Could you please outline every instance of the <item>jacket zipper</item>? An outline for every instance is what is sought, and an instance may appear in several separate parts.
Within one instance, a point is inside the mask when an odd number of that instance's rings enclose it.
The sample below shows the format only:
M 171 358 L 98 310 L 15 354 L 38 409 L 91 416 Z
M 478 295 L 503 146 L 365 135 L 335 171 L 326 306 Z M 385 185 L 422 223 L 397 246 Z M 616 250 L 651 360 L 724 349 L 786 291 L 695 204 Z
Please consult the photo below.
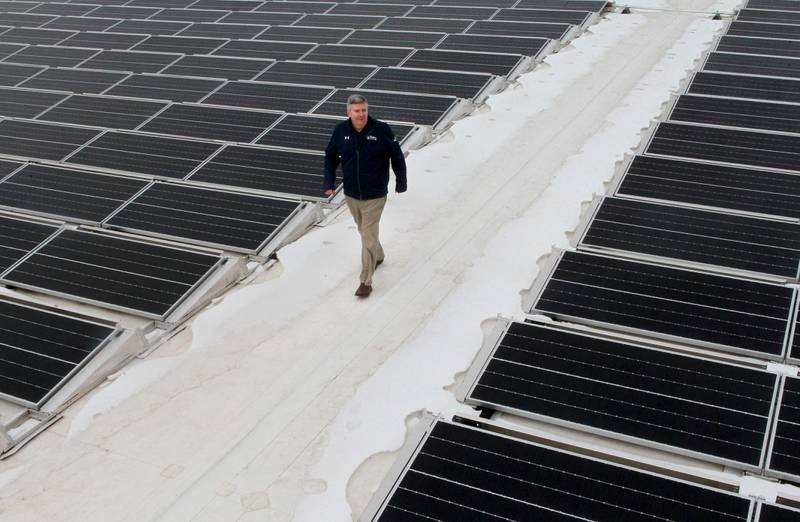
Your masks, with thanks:
M 357 151 L 356 149 L 357 157 L 357 183 L 359 191 L 359 199 L 362 199 L 363 197 L 362 189 L 360 183 L 360 145 L 358 141 L 358 137 L 356 137 L 357 139 Z

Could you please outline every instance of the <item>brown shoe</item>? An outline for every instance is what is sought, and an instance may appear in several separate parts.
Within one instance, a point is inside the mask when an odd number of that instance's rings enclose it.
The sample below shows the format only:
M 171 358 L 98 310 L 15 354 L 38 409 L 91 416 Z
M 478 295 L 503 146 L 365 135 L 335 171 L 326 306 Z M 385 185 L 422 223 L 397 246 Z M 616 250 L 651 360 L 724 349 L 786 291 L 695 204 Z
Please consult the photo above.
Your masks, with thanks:
M 370 285 L 367 285 L 363 283 L 361 283 L 356 291 L 354 295 L 361 298 L 365 298 L 369 296 L 371 294 L 372 288 Z

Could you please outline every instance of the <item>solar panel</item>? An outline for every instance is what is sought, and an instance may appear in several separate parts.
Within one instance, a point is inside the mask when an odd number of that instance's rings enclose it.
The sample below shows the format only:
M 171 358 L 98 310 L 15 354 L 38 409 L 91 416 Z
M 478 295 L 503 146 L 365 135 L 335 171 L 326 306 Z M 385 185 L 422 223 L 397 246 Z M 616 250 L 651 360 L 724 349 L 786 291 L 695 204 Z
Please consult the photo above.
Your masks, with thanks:
M 12 55 L 17 52 L 26 47 L 27 46 L 23 44 L 5 43 L 0 43 L 0 60 Z M 2 32 L 1 28 L 0 32 Z
M 3 42 L 34 44 L 56 44 L 78 33 L 74 31 L 15 27 L 2 33 L 2 38 L 0 38 Z
M 300 26 L 323 27 L 348 28 L 351 29 L 372 29 L 387 18 L 380 16 L 351 15 L 306 14 L 294 24 Z
M 272 127 L 255 143 L 263 145 L 286 148 L 302 149 L 317 152 L 323 152 L 328 144 L 335 125 L 342 121 L 342 118 L 320 117 L 305 115 L 288 114 Z M 391 127 L 397 141 L 401 142 L 413 129 L 414 125 L 408 125 L 393 123 Z
M 766 468 L 769 475 L 776 476 L 794 481 L 800 481 L 800 454 L 798 450 L 800 439 L 800 393 L 800 379 L 789 377 L 785 377 L 779 398 L 777 410 L 777 419 L 769 451 L 769 455 Z
M 301 18 L 303 14 L 297 13 L 275 12 L 249 12 L 237 11 L 226 16 L 222 21 L 226 23 L 233 23 L 265 25 L 290 25 Z
M 800 219 L 800 179 L 794 175 L 751 169 L 704 164 L 694 162 L 643 156 L 637 156 L 630 165 L 615 194 L 619 195 L 667 201 L 676 203 L 739 211 L 795 219 Z
M 502 8 L 508 8 L 516 4 L 518 0 L 435 0 L 432 5 L 440 5 L 444 6 L 448 5 L 457 6 L 482 6 Z M 428 2 L 423 2 L 421 3 L 425 4 Z
M 186 8 L 195 3 L 195 0 L 132 0 L 128 1 L 122 0 L 91 0 L 95 3 L 106 4 L 123 4 L 133 6 L 156 7 Z M 192 9 L 196 8 L 193 5 Z
M 228 146 L 189 177 L 190 181 L 253 189 L 264 192 L 279 193 L 294 196 L 316 198 L 323 198 L 323 158 L 322 154 L 239 146 Z
M 519 21 L 540 22 L 561 23 L 579 26 L 587 22 L 592 13 L 587 11 L 567 10 L 526 9 L 511 8 L 513 9 L 502 9 L 491 19 L 501 21 Z
M 280 0 L 278 1 L 267 1 L 255 10 L 258 11 L 279 12 L 302 13 L 322 13 L 339 4 L 333 2 L 301 1 L 288 1 Z
M 80 150 L 69 158 L 70 163 L 79 164 L 165 178 L 184 178 L 218 149 L 221 145 L 200 141 L 111 131 L 104 134 Z
M 796 10 L 800 10 L 800 5 L 796 5 L 795 0 L 749 0 L 747 4 L 748 7 L 753 8 L 771 9 L 791 11 Z
M 194 76 L 240 80 L 252 79 L 273 63 L 273 61 L 257 59 L 208 56 L 185 56 L 162 71 L 163 74 Z
M 127 77 L 128 73 L 62 68 L 49 68 L 38 75 L 23 82 L 20 87 L 36 89 L 47 89 L 78 93 L 98 94 Z
M 331 86 L 343 88 L 355 87 L 376 70 L 374 66 L 368 66 L 322 63 L 299 61 L 279 61 L 255 79 L 259 81 Z
M 0 316 L 4 325 L 0 332 L 0 397 L 37 409 L 58 390 L 84 365 L 109 342 L 116 332 L 115 328 L 93 321 L 69 316 L 61 312 L 32 305 L 25 305 L 5 299 L 0 299 Z
M 130 19 L 145 19 L 157 13 L 161 10 L 160 8 L 125 6 L 103 5 L 91 11 L 90 16 L 95 17 Z
M 728 28 L 727 35 L 746 36 L 751 36 L 771 38 L 775 38 L 796 39 L 800 38 L 800 25 L 769 23 L 733 20 Z
M 464 32 L 468 34 L 476 34 L 529 37 L 542 37 L 556 40 L 564 38 L 572 27 L 568 24 L 550 23 L 526 22 L 498 21 L 477 21 Z
M 333 8 L 326 12 L 326 14 L 343 15 L 368 15 L 385 17 L 394 16 L 404 16 L 413 8 L 409 5 L 393 4 L 389 3 L 383 4 L 368 4 L 343 3 L 339 4 L 335 4 Z
M 735 127 L 797 133 L 800 132 L 800 105 L 731 99 L 708 96 L 682 95 L 678 99 L 669 116 L 670 120 Z
M 213 9 L 235 11 L 249 11 L 258 7 L 264 3 L 260 0 L 199 0 L 191 5 L 192 8 L 207 9 Z
M 259 37 L 259 39 L 267 40 L 301 42 L 328 43 L 337 43 L 350 34 L 353 31 L 349 29 L 285 26 L 274 26 L 266 29 Z
M 513 7 L 520 8 L 551 9 L 571 10 L 590 11 L 599 13 L 611 4 L 603 0 L 521 0 Z
M 756 522 L 795 522 L 800 516 L 800 511 L 786 507 L 776 505 L 764 504 L 760 504 L 759 509 L 753 520 Z
M 626 440 L 639 444 L 756 471 L 760 470 L 766 456 L 767 435 L 771 424 L 773 402 L 777 392 L 778 376 L 762 370 L 676 353 L 571 330 L 559 329 L 540 324 L 504 323 L 500 337 L 494 341 L 488 359 L 477 361 L 480 370 L 466 393 L 466 403 Z
M 458 33 L 463 31 L 473 23 L 473 20 L 443 19 L 435 18 L 390 17 L 375 28 L 385 30 L 413 31 L 424 32 Z
M 36 7 L 27 11 L 31 13 L 46 14 L 62 16 L 81 16 L 95 9 L 97 5 L 86 5 L 74 3 L 62 3 L 50 2 L 36 5 Z M 13 2 L 14 4 L 18 4 L 20 2 Z
M 98 223 L 146 186 L 148 182 L 143 180 L 85 172 L 74 169 L 28 164 L 0 183 L 0 205 L 17 210 L 64 219 Z
M 793 79 L 784 79 L 757 77 L 734 74 L 700 72 L 695 73 L 687 90 L 688 93 L 754 99 L 758 100 L 796 103 L 800 102 L 800 81 Z
M 432 5 L 430 6 L 415 6 L 412 11 L 408 14 L 409 17 L 428 18 L 458 19 L 467 20 L 485 20 L 495 15 L 499 10 L 489 7 L 459 6 L 446 6 Z
M 55 225 L 35 222 L 26 220 L 0 216 L 0 273 L 5 271 L 33 250 L 49 237 L 58 231 L 59 227 Z
M 134 50 L 175 53 L 194 54 L 213 54 L 212 51 L 226 43 L 226 39 L 216 38 L 186 37 L 181 36 L 151 36 L 142 42 L 134 46 Z
M 771 275 L 791 280 L 797 279 L 800 260 L 800 231 L 797 224 L 743 216 L 607 197 L 596 210 L 580 242 L 580 247 L 591 247 L 614 251 L 622 251 L 671 259 L 684 263 L 698 263 Z
M 800 59 L 767 56 L 715 52 L 710 54 L 704 66 L 704 70 L 744 74 L 793 78 L 800 78 Z
M 767 22 L 793 24 L 800 24 L 800 12 L 796 11 L 771 10 L 765 9 L 744 8 L 738 11 L 737 20 Z
M 41 113 L 51 106 L 66 98 L 66 94 L 61 94 L 16 88 L 0 88 L 0 116 L 11 117 L 32 118 Z
M 108 95 L 158 99 L 179 102 L 198 102 L 225 82 L 221 79 L 189 78 L 177 76 L 138 74 L 133 74 L 104 93 Z
M 43 26 L 44 28 L 53 29 L 62 29 L 78 31 L 103 31 L 119 24 L 122 20 L 118 18 L 92 18 L 80 16 L 61 16 Z
M 787 362 L 797 364 L 800 360 L 800 328 L 798 328 L 798 319 L 800 319 L 800 307 L 795 314 L 794 323 L 794 329 L 787 355 Z
M 351 94 L 358 93 L 363 95 L 369 100 L 370 113 L 376 118 L 389 121 L 406 122 L 434 126 L 452 109 L 456 102 L 455 97 L 389 92 L 358 90 L 345 90 L 339 89 L 328 99 L 312 112 L 319 115 L 330 115 L 340 117 L 346 114 L 346 101 Z
M 8 26 L 28 27 L 33 28 L 38 27 L 56 18 L 55 16 L 49 15 L 30 14 L 22 13 L 13 13 L 7 12 L 5 13 L 0 13 L 0 24 Z
M 30 2 L 11 0 L 0 2 L 0 12 L 25 12 L 30 10 L 37 5 L 37 2 Z
M 38 65 L 70 67 L 78 64 L 98 53 L 100 49 L 86 49 L 74 47 L 42 46 L 34 45 L 21 50 L 5 60 L 7 62 Z
M 228 11 L 216 10 L 209 10 L 178 8 L 168 8 L 161 11 L 155 15 L 151 16 L 150 20 L 182 21 L 191 22 L 212 22 L 217 21 L 228 14 Z
M 12 64 L 0 63 L 0 86 L 13 86 L 18 84 L 44 70 L 44 67 L 30 66 Z
M 368 45 L 394 47 L 411 47 L 419 49 L 432 47 L 444 37 L 445 33 L 416 32 L 410 31 L 391 31 L 370 29 L 368 30 L 358 30 L 353 33 L 342 41 L 343 44 L 354 45 Z M 356 6 L 361 4 L 350 4 Z
M 6 176 L 19 168 L 23 165 L 22 163 L 0 160 L 0 178 L 4 178 Z
M 297 59 L 303 56 L 317 45 L 313 43 L 291 42 L 261 41 L 253 40 L 249 41 L 241 40 L 235 40 L 227 43 L 210 54 L 216 55 L 233 56 L 277 60 L 290 60 Z
M 166 103 L 160 103 L 92 95 L 73 95 L 36 118 L 40 120 L 121 129 L 132 129 L 138 126 L 166 106 Z
M 179 33 L 180 36 L 200 36 L 236 39 L 249 39 L 261 33 L 265 28 L 261 25 L 236 24 L 232 23 L 195 23 Z
M 149 187 L 110 219 L 107 224 L 113 227 L 159 237 L 169 237 L 246 253 L 257 253 L 289 217 L 301 207 L 299 203 L 258 196 L 253 196 L 180 185 L 157 183 Z
M 492 76 L 485 74 L 468 73 L 404 68 L 381 68 L 360 86 L 366 89 L 382 90 L 445 95 L 451 95 L 467 99 L 474 99 L 486 89 L 492 80 Z
M 529 309 L 530 313 L 540 313 L 580 323 L 599 324 L 611 329 L 636 332 L 648 336 L 764 358 L 778 359 L 783 357 L 789 313 L 794 296 L 794 289 L 781 285 L 754 281 L 578 252 L 565 251 L 555 260 L 555 266 L 549 274 L 542 273 L 542 292 L 532 292 L 533 303 Z
M 105 50 L 82 64 L 82 68 L 109 70 L 129 71 L 134 73 L 157 72 L 180 58 L 180 54 L 170 53 L 163 53 L 113 50 Z
M 321 44 L 302 58 L 303 61 L 311 61 L 384 66 L 398 65 L 411 54 L 413 48 L 403 48 L 364 46 L 333 44 Z
M 292 112 L 308 112 L 330 93 L 331 89 L 322 87 L 300 86 L 288 84 L 245 82 L 229 82 L 204 100 L 204 103 L 237 107 L 247 107 L 259 109 Z
M 538 56 L 549 43 L 550 39 L 501 36 L 473 35 L 451 34 L 446 36 L 442 42 L 435 46 L 435 49 L 478 52 L 478 53 L 507 53 L 528 56 Z
M 653 137 L 647 147 L 646 153 L 671 156 L 684 157 L 759 167 L 793 170 L 798 170 L 800 151 L 800 137 L 734 129 L 726 129 L 666 122 L 659 124 Z
M 388 493 L 381 493 L 363 516 L 364 520 L 382 521 L 419 520 L 461 521 L 470 520 L 545 520 L 555 522 L 582 520 L 606 521 L 697 520 L 720 522 L 747 521 L 753 501 L 723 491 L 600 460 L 595 456 L 587 456 L 530 442 L 504 434 L 494 433 L 460 424 L 437 421 L 427 426 L 424 435 L 413 440 L 417 451 L 403 459 L 400 476 L 389 476 L 385 482 Z
M 79 230 L 63 230 L 35 253 L 6 274 L 3 279 L 6 283 L 48 294 L 62 296 L 133 314 L 156 319 L 164 319 L 216 266 L 221 259 L 217 256 Z
M 205 139 L 247 143 L 253 140 L 278 119 L 282 114 L 249 110 L 229 109 L 199 105 L 173 104 L 137 130 L 146 132 L 184 136 L 189 136 Z
M 100 48 L 110 50 L 125 50 L 146 39 L 147 35 L 135 34 L 125 34 L 94 32 L 80 32 L 58 44 L 64 46 L 89 47 Z M 115 63 L 111 59 L 110 64 Z
M 412 56 L 401 65 L 404 67 L 413 68 L 457 71 L 490 74 L 501 76 L 506 76 L 512 73 L 520 64 L 522 60 L 522 56 L 511 54 L 479 53 L 463 51 L 432 50 L 427 49 L 423 50 L 416 50 Z
M 187 22 L 161 21 L 135 20 L 123 20 L 107 30 L 109 32 L 151 35 L 163 35 L 163 36 L 174 35 L 188 27 L 191 24 Z M 145 50 L 152 50 L 157 51 L 163 49 L 142 49 Z M 156 38 L 153 36 L 149 38 Z
M 0 125 L 0 154 L 11 155 L 24 158 L 60 160 L 74 151 L 100 133 L 100 131 L 91 129 L 67 126 L 59 124 L 36 123 L 27 121 L 1 120 Z

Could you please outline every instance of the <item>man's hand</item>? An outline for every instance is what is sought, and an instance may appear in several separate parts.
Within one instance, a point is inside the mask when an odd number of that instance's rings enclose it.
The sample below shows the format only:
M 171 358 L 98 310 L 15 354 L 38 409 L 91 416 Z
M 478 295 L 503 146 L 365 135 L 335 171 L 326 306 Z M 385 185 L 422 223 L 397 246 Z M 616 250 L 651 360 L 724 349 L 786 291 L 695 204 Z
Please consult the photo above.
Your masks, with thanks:
M 395 188 L 395 192 L 398 193 L 402 193 L 406 192 L 407 188 L 405 187 L 400 187 L 396 186 Z
M 329 197 L 334 194 L 334 190 L 332 189 L 328 189 L 324 191 L 324 195 Z

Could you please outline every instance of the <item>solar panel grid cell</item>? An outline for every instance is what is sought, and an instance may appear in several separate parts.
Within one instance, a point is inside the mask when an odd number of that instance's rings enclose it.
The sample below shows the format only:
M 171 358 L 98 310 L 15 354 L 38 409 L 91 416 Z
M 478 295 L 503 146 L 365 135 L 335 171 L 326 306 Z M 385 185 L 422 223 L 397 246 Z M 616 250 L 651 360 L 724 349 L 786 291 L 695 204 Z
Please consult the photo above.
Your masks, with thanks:
M 381 68 L 360 86 L 366 89 L 383 90 L 455 96 L 467 99 L 472 99 L 476 97 L 485 89 L 492 78 L 491 75 L 404 68 Z
M 302 17 L 302 13 L 272 12 L 255 11 L 251 12 L 237 11 L 225 16 L 221 21 L 225 23 L 253 24 L 260 25 L 289 25 L 298 20 Z
M 56 15 L 59 16 L 82 16 L 87 14 L 88 12 L 96 9 L 97 5 L 86 4 L 66 3 L 46 2 L 38 5 L 32 9 L 28 10 L 29 13 Z
M 189 78 L 177 76 L 134 74 L 124 80 L 104 93 L 108 95 L 138 98 L 147 98 L 167 101 L 186 102 L 198 102 L 226 82 L 224 80 L 205 78 Z
M 62 29 L 80 31 L 104 31 L 119 24 L 122 20 L 117 18 L 94 18 L 78 16 L 60 16 L 43 27 L 50 29 Z
M 147 72 L 151 73 L 158 72 L 168 65 L 177 61 L 181 56 L 175 53 L 162 53 L 131 51 L 105 50 L 92 58 L 80 64 L 80 68 L 119 71 L 127 71 L 137 73 L 143 73 Z
M 551 40 L 542 38 L 509 37 L 478 35 L 468 35 L 450 34 L 445 37 L 443 41 L 435 46 L 436 49 L 447 50 L 466 51 L 482 53 L 507 53 L 528 56 L 537 56 Z
M 749 0 L 746 6 L 750 8 L 769 9 L 791 11 L 800 11 L 800 5 L 797 4 L 795 0 Z
M 340 117 L 346 113 L 346 102 L 349 95 L 358 92 L 366 96 L 369 101 L 371 114 L 378 119 L 389 121 L 415 123 L 422 125 L 435 125 L 453 106 L 456 100 L 452 97 L 362 90 L 344 90 L 340 89 L 312 112 L 321 115 L 328 115 Z
M 231 12 L 230 11 L 194 9 L 180 8 L 170 8 L 162 10 L 156 14 L 149 17 L 149 20 L 179 21 L 188 22 L 214 22 L 219 20 Z
M 417 49 L 429 48 L 434 46 L 438 42 L 445 37 L 445 33 L 436 33 L 401 31 L 386 31 L 378 29 L 379 30 L 359 30 L 354 32 L 340 43 L 351 45 L 369 45 L 393 47 L 413 47 Z
M 127 77 L 128 73 L 62 68 L 49 68 L 38 75 L 23 82 L 20 87 L 39 89 L 47 89 L 77 93 L 98 94 Z
M 107 29 L 106 32 L 151 35 L 174 35 L 188 27 L 191 23 L 187 22 L 139 20 L 122 20 L 122 21 Z
M 450 19 L 473 20 L 486 20 L 493 17 L 498 11 L 494 8 L 486 7 L 437 6 L 415 6 L 408 15 L 409 17 L 424 18 L 437 18 Z
M 701 459 L 734 462 L 738 467 L 760 468 L 765 456 L 766 442 L 778 377 L 766 372 L 647 348 L 569 331 L 556 330 L 539 324 L 510 323 L 467 397 L 471 402 L 561 423 L 566 422 L 581 429 L 600 430 L 613 437 L 635 437 L 639 443 L 660 445 L 678 453 L 692 452 Z
M 91 95 L 74 95 L 38 116 L 39 120 L 118 129 L 133 129 L 167 106 L 164 102 L 153 102 Z
M 0 86 L 12 87 L 34 76 L 45 69 L 44 67 L 31 66 L 11 64 L 9 63 L 0 63 Z
M 189 136 L 206 139 L 247 143 L 253 140 L 280 117 L 282 113 L 273 113 L 222 108 L 197 105 L 173 104 L 144 125 L 138 130 L 154 133 L 169 134 L 179 136 Z
M 800 515 L 800 512 L 791 508 L 774 505 L 762 504 L 758 517 L 759 518 L 753 519 L 757 522 L 792 522 L 797 520 Z
M 696 94 L 754 99 L 758 100 L 796 103 L 800 103 L 800 80 L 757 77 L 734 74 L 711 73 L 702 71 L 695 74 L 689 86 L 687 93 Z
M 523 22 L 501 21 L 477 21 L 464 32 L 467 34 L 475 34 L 509 36 L 534 37 L 540 37 L 558 40 L 564 38 L 572 26 L 567 24 L 555 23 Z
M 319 28 L 288 26 L 273 26 L 266 29 L 257 39 L 288 42 L 334 43 L 338 43 L 353 31 L 349 29 L 333 28 Z
M 34 14 L 7 12 L 0 12 L 0 25 L 15 27 L 35 28 L 39 27 L 56 18 L 54 15 Z
M 100 52 L 100 49 L 88 49 L 72 47 L 46 46 L 34 45 L 21 50 L 13 55 L 5 59 L 4 62 L 11 63 L 16 63 L 57 67 L 73 67 L 90 58 Z
M 261 33 L 264 29 L 264 25 L 250 24 L 220 23 L 194 23 L 179 33 L 180 36 L 219 37 L 217 38 L 240 39 L 247 39 L 252 38 Z
M 727 34 L 734 36 L 749 36 L 771 38 L 800 39 L 800 25 L 772 23 L 768 23 L 749 21 L 741 21 L 733 20 L 730 25 Z
M 800 476 L 800 453 L 797 449 L 800 438 L 800 379 L 789 377 L 785 378 L 777 415 L 777 420 L 767 468 L 768 472 L 781 474 L 795 480 Z
M 78 33 L 75 31 L 15 27 L 2 33 L 2 41 L 5 42 L 31 44 L 43 44 L 54 45 Z M 90 47 L 87 45 L 81 45 L 85 47 Z
M 792 78 L 800 78 L 800 59 L 771 56 L 767 56 L 716 52 L 710 54 L 704 66 L 704 70 L 744 74 Z
M 308 112 L 332 92 L 330 88 L 323 87 L 303 86 L 288 84 L 253 82 L 229 82 L 202 101 L 207 104 L 219 105 L 235 107 L 246 107 L 258 109 L 291 112 Z
M 80 32 L 71 37 L 66 39 L 58 44 L 63 46 L 92 47 L 110 50 L 126 50 L 143 41 L 148 37 L 144 35 L 94 32 Z M 114 65 L 111 61 L 109 65 Z
M 358 15 L 340 15 L 318 14 L 307 14 L 294 23 L 295 26 L 328 27 L 354 29 L 369 29 L 374 28 L 387 18 L 380 16 Z
M 185 56 L 161 71 L 163 74 L 215 78 L 234 80 L 250 80 L 275 62 L 268 60 L 195 55 L 193 56 Z
M 791 40 L 786 40 L 767 38 L 732 36 L 724 35 L 720 39 L 717 45 L 716 50 L 723 52 L 768 55 L 794 57 L 800 57 L 800 42 Z
M 53 124 L 11 120 L 1 120 L 0 125 L 0 154 L 4 154 L 33 159 L 62 160 L 101 132 L 97 130 Z
M 503 21 L 518 21 L 560 23 L 579 26 L 587 21 L 592 13 L 574 10 L 523 9 L 512 8 L 514 9 L 503 9 L 499 10 L 492 20 Z
M 458 33 L 462 32 L 474 23 L 472 20 L 443 19 L 435 18 L 397 17 L 389 17 L 379 25 L 375 27 L 376 29 L 387 30 L 410 31 L 429 32 Z
M 279 12 L 301 13 L 316 14 L 327 12 L 334 6 L 341 5 L 333 2 L 299 1 L 266 1 L 263 5 L 256 9 L 256 11 Z
M 215 55 L 239 57 L 278 60 L 293 60 L 301 58 L 317 45 L 313 43 L 269 41 L 252 40 L 254 41 L 234 40 L 225 44 L 209 54 Z
M 321 44 L 302 58 L 303 61 L 312 61 L 380 66 L 389 66 L 398 65 L 413 52 L 413 48 L 400 48 L 331 44 Z
M 5 271 L 21 259 L 58 230 L 58 226 L 0 216 L 0 272 Z
M 800 23 L 800 12 L 796 11 L 788 11 L 765 9 L 745 8 L 738 11 L 737 20 L 754 21 L 779 23 L 794 24 Z
M 2 88 L 0 91 L 0 116 L 10 117 L 33 118 L 51 106 L 65 99 L 66 95 L 63 93 L 54 93 L 16 88 Z
M 213 54 L 212 52 L 227 42 L 227 40 L 219 38 L 185 37 L 183 36 L 152 36 L 133 47 L 134 50 L 172 53 L 199 54 Z
M 733 127 L 796 133 L 800 132 L 800 105 L 743 100 L 735 100 L 711 96 L 681 95 L 669 116 L 670 120 Z
M 386 17 L 393 16 L 404 16 L 412 10 L 412 6 L 408 5 L 394 4 L 390 3 L 384 4 L 368 4 L 346 3 L 341 3 L 334 6 L 326 12 L 326 14 L 341 15 L 366 15 Z
M 512 73 L 521 64 L 522 56 L 511 54 L 487 53 L 480 53 L 464 51 L 453 51 L 434 49 L 421 49 L 415 51 L 407 60 L 402 63 L 402 67 L 424 69 L 459 71 L 476 73 L 491 74 L 498 76 L 506 76 Z

